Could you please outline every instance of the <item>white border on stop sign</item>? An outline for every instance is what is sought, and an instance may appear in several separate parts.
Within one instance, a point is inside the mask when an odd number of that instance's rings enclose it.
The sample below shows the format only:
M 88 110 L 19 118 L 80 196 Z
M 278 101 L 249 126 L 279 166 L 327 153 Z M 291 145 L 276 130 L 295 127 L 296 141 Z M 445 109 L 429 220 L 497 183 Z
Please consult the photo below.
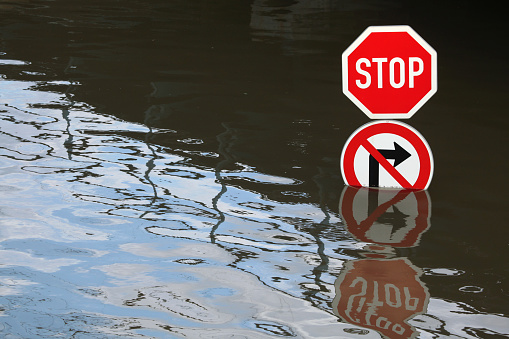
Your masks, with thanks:
M 438 84 L 437 75 L 437 53 L 417 32 L 407 25 L 390 25 L 386 26 L 370 26 L 363 31 L 357 38 L 342 54 L 342 77 L 343 93 L 364 113 L 371 119 L 410 119 L 437 91 Z M 431 90 L 407 113 L 379 113 L 375 114 L 370 112 L 369 109 L 352 94 L 348 91 L 348 57 L 372 32 L 406 32 L 420 44 L 431 56 Z

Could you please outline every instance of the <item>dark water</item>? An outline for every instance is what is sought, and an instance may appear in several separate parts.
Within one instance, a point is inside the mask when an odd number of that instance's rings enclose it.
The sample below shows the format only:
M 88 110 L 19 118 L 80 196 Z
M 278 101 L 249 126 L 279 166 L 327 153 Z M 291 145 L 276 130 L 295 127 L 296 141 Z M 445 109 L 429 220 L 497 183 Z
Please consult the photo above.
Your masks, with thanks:
M 333 338 L 497 338 L 509 336 L 507 185 L 508 73 L 503 11 L 478 2 L 318 1 L 107 1 L 20 0 L 0 3 L 0 217 L 0 331 L 2 338 L 266 338 L 270 337 Z M 350 134 L 369 119 L 341 93 L 341 54 L 368 25 L 409 24 L 438 52 L 438 93 L 408 122 L 426 138 L 435 156 L 435 174 L 428 192 L 374 191 L 344 187 L 339 170 L 339 153 Z

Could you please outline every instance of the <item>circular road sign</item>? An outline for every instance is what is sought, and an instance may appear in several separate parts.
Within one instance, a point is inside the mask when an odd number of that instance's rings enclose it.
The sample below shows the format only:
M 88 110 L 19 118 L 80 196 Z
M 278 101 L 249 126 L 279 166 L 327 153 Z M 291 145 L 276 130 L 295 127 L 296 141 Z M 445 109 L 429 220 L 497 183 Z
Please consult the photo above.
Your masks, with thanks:
M 427 189 L 431 181 L 434 167 L 432 152 L 424 137 L 412 127 L 399 121 L 374 121 L 360 127 L 350 136 L 345 145 L 340 158 L 342 175 L 345 183 L 350 186 L 375 187 L 388 187 L 410 189 Z
M 342 58 L 342 71 L 343 93 L 371 119 L 408 119 L 437 91 L 437 55 L 435 50 L 427 43 L 409 26 L 370 26 L 344 51 Z

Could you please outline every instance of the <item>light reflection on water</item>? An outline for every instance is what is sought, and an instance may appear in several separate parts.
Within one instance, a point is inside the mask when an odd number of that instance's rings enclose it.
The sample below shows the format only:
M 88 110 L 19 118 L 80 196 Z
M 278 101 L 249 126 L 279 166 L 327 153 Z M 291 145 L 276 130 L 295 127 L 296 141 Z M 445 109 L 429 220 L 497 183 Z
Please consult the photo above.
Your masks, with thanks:
M 3 331 L 25 337 L 82 331 L 92 336 L 103 332 L 112 336 L 123 332 L 156 335 L 148 330 L 165 329 L 177 335 L 187 333 L 193 336 L 217 328 L 219 338 L 233 328 L 238 335 L 244 331 L 250 337 L 263 336 L 263 332 L 305 334 L 310 326 L 322 324 L 332 332 L 337 330 L 334 317 L 326 312 L 306 306 L 300 286 L 313 285 L 312 266 L 320 261 L 313 236 L 295 230 L 296 223 L 318 223 L 325 217 L 320 209 L 310 204 L 287 205 L 265 199 L 256 193 L 220 183 L 230 178 L 274 185 L 294 185 L 294 180 L 254 172 L 246 166 L 241 170 L 227 171 L 193 167 L 186 159 L 145 141 L 143 136 L 155 133 L 149 128 L 94 113 L 82 103 L 70 105 L 64 94 L 28 90 L 32 84 L 4 81 L 0 84 L 9 89 L 11 101 L 2 108 L 2 177 L 4 194 L 2 198 L 2 251 L 4 280 L 13 282 L 6 285 L 3 303 L 9 315 Z M 336 255 L 331 250 L 337 246 L 330 243 L 329 268 L 339 270 L 346 256 Z M 315 302 L 325 308 L 327 297 L 314 294 Z M 59 108 L 33 108 L 34 104 L 47 103 Z M 281 313 L 301 320 L 298 327 Z M 330 218 L 331 225 L 339 225 L 338 216 Z M 344 248 L 350 247 L 348 238 L 345 234 Z

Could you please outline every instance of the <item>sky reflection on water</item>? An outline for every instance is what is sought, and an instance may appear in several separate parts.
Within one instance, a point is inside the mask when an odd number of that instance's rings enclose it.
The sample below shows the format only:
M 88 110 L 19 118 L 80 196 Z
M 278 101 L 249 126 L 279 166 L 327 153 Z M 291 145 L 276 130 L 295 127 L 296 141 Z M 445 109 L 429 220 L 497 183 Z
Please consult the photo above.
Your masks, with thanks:
M 301 266 L 315 256 L 316 247 L 311 236 L 296 231 L 291 224 L 277 220 L 289 215 L 296 219 L 320 221 L 324 214 L 312 204 L 284 205 L 262 199 L 258 194 L 229 187 L 213 209 L 212 202 L 221 190 L 212 169 L 192 168 L 184 157 L 158 152 L 149 176 L 146 162 L 155 156 L 146 143 L 122 135 L 122 131 L 133 133 L 149 133 L 147 128 L 81 110 L 71 109 L 72 156 L 68 157 L 67 124 L 59 109 L 19 109 L 12 107 L 20 103 L 13 100 L 2 111 L 4 147 L 13 154 L 5 157 L 2 174 L 9 195 L 3 195 L 2 255 L 7 276 L 29 276 L 15 283 L 17 292 L 6 289 L 4 297 L 10 307 L 33 300 L 33 312 L 52 319 L 62 312 L 71 317 L 73 312 L 86 312 L 74 321 L 60 319 L 61 326 L 51 326 L 51 330 L 42 322 L 32 325 L 29 319 L 36 315 L 11 313 L 5 332 L 25 336 L 45 334 L 41 327 L 50 333 L 64 333 L 76 326 L 92 336 L 96 327 L 113 335 L 117 325 L 124 331 L 128 325 L 116 323 L 143 323 L 142 328 L 183 327 L 176 333 L 208 331 L 204 326 L 209 323 L 251 332 L 259 327 L 242 323 L 249 319 L 264 320 L 267 328 L 279 328 L 281 310 L 276 306 L 282 304 L 300 317 L 311 316 L 313 326 L 323 322 L 326 328 L 335 322 L 329 314 L 306 308 L 304 300 L 258 285 L 256 276 L 262 276 L 265 269 L 284 277 L 266 282 L 276 288 L 280 281 L 286 293 L 300 294 Z M 244 307 L 229 299 L 226 310 L 206 301 L 210 291 L 225 291 L 212 299 L 229 297 L 240 298 L 248 305 L 259 299 L 258 292 L 265 296 L 260 306 L 250 305 L 259 310 L 252 314 L 237 315 Z M 66 106 L 60 95 L 28 91 L 23 97 L 24 101 L 50 102 Z M 293 184 L 294 180 L 267 176 L 246 171 L 246 178 L 255 177 L 258 182 Z M 171 314 L 175 322 L 138 320 L 165 317 L 159 312 Z M 212 236 L 211 229 L 217 222 L 219 211 L 225 219 Z M 274 262 L 271 253 L 290 253 Z M 268 251 L 264 267 L 257 262 Z M 135 306 L 137 315 L 121 308 Z M 228 173 L 243 179 L 243 171 Z M 44 301 L 44 294 L 57 298 Z M 98 325 L 96 317 L 106 317 Z M 300 326 L 307 332 L 305 320 Z M 130 320 L 114 319 L 129 316 Z M 289 275 L 292 265 L 296 271 Z

